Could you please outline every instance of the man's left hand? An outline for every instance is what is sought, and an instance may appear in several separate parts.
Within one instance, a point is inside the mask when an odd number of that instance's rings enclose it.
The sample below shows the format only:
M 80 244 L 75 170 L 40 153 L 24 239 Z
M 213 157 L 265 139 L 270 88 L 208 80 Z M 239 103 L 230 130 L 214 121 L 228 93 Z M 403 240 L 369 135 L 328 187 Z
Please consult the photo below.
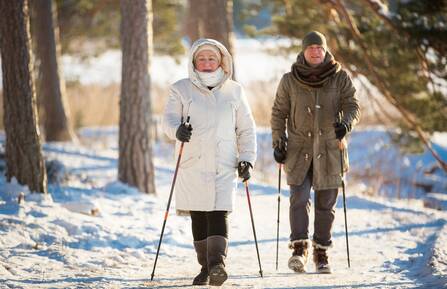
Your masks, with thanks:
M 343 122 L 337 122 L 333 124 L 336 137 L 338 140 L 342 140 L 345 136 L 347 132 L 347 127 L 345 123 Z

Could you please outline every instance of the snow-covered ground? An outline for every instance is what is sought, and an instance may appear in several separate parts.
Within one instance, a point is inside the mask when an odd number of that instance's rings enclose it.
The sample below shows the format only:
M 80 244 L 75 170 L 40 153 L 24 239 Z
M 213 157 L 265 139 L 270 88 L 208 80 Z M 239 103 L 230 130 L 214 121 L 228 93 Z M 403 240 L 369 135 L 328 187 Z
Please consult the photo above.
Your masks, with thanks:
M 0 288 L 187 288 L 199 268 L 194 255 L 189 218 L 176 216 L 173 203 L 166 229 L 154 281 L 150 278 L 173 173 L 174 161 L 172 145 L 159 140 L 154 147 L 157 196 L 146 195 L 116 181 L 117 163 L 117 128 L 87 128 L 81 131 L 81 145 L 57 143 L 44 144 L 43 150 L 50 167 L 50 196 L 44 200 L 14 182 L 6 183 L 3 176 L 4 164 L 0 161 Z M 260 279 L 258 264 L 245 193 L 241 185 L 237 196 L 236 209 L 230 216 L 230 245 L 227 266 L 230 276 L 223 288 L 447 288 L 447 212 L 424 208 L 423 203 L 447 208 L 447 174 L 436 168 L 436 163 L 428 152 L 421 155 L 404 154 L 390 141 L 395 131 L 379 127 L 362 127 L 353 132 L 350 143 L 351 172 L 348 177 L 347 196 L 351 268 L 347 268 L 342 202 L 339 198 L 334 229 L 334 246 L 329 255 L 335 272 L 331 275 L 317 275 L 309 263 L 309 273 L 297 275 L 287 268 L 287 260 L 291 253 L 288 247 L 288 192 L 284 179 L 281 200 L 279 270 L 275 270 L 277 195 L 277 168 L 271 155 L 271 137 L 269 129 L 258 128 L 258 160 L 250 189 L 264 277 Z M 296 55 L 283 56 L 268 54 L 264 49 L 279 46 L 278 40 L 259 41 L 247 39 L 237 39 L 235 46 L 235 60 L 238 80 L 245 86 L 262 81 L 275 85 L 281 75 L 289 70 Z M 84 62 L 69 56 L 63 56 L 65 78 L 79 80 L 82 84 L 120 82 L 120 51 L 108 51 L 97 58 Z M 187 74 L 185 55 L 177 65 L 170 57 L 155 56 L 152 61 L 152 81 L 164 87 Z M 443 159 L 447 159 L 447 134 L 434 134 L 432 139 L 434 147 Z M 19 205 L 17 201 L 23 194 L 26 200 Z M 365 111 L 370 102 L 362 101 Z M 357 87 L 361 93 L 360 83 L 356 81 Z M 0 134 L 0 143 L 4 141 L 4 136 Z
M 59 181 L 49 185 L 51 196 L 43 199 L 13 182 L 8 183 L 0 176 L 0 288 L 188 288 L 199 269 L 194 253 L 189 218 L 177 216 L 173 205 L 169 216 L 154 280 L 150 281 L 151 274 L 173 173 L 172 145 L 161 142 L 156 142 L 155 155 L 157 196 L 145 195 L 116 181 L 117 161 L 117 129 L 89 129 L 82 132 L 82 139 L 88 146 L 55 143 L 44 145 L 44 153 L 55 169 L 51 179 Z M 333 232 L 334 247 L 329 254 L 335 272 L 330 275 L 316 275 L 311 262 L 308 267 L 310 273 L 296 274 L 287 269 L 287 259 L 291 253 L 288 247 L 288 190 L 284 184 L 281 196 L 279 270 L 275 271 L 277 196 L 277 187 L 262 183 L 256 175 L 250 186 L 250 190 L 264 278 L 260 278 L 257 258 L 245 192 L 241 185 L 236 200 L 236 210 L 230 215 L 230 243 L 227 264 L 230 277 L 223 287 L 229 288 L 447 288 L 447 213 L 425 208 L 420 200 L 392 201 L 382 198 L 365 197 L 361 192 L 367 191 L 366 184 L 348 182 L 347 197 L 351 268 L 347 268 L 346 250 L 342 200 L 338 201 L 336 219 Z M 354 134 L 351 142 L 353 169 L 360 165 L 359 155 L 371 158 L 374 147 L 367 153 L 360 141 L 373 139 L 378 130 L 369 129 Z M 260 146 L 269 139 L 268 130 L 259 129 Z M 259 158 L 268 158 L 272 151 L 260 149 Z M 22 191 L 25 195 L 25 201 L 18 205 L 17 200 Z M 383 147 L 379 145 L 375 149 L 380 152 Z

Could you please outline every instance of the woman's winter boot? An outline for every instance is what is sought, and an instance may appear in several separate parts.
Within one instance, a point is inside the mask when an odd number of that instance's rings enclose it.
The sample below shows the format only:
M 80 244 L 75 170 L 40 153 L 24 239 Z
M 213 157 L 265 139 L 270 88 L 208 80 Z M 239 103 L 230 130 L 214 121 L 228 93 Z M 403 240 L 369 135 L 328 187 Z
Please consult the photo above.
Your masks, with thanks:
M 226 237 L 215 235 L 207 238 L 207 244 L 209 281 L 209 285 L 214 286 L 220 286 L 226 281 L 228 277 L 227 273 L 225 269 L 225 265 L 224 261 L 227 255 L 228 241 Z
M 209 281 L 208 269 L 207 254 L 207 239 L 203 239 L 205 240 L 198 241 L 194 241 L 194 246 L 197 256 L 198 263 L 202 266 L 201 269 L 200 273 L 195 277 L 193 281 L 193 285 L 208 285 Z

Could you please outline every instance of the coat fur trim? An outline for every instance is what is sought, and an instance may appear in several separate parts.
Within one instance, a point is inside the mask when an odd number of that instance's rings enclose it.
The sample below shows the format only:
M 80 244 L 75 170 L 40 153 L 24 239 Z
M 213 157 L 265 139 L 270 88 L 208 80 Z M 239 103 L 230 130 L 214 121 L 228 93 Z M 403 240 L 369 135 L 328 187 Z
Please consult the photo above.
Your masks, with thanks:
M 289 248 L 289 249 L 293 250 L 295 246 L 295 244 L 302 244 L 306 246 L 304 247 L 309 247 L 310 243 L 311 242 L 307 239 L 301 239 L 297 240 L 294 240 L 290 242 L 288 246 Z

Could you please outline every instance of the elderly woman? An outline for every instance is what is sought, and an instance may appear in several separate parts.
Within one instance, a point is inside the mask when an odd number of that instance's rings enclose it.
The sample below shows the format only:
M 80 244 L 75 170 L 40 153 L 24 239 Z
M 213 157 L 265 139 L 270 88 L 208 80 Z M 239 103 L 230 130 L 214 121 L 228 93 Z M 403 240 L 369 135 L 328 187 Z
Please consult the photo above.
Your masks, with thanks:
M 169 99 L 166 105 L 163 121 L 163 128 L 168 137 L 176 140 L 176 151 L 178 152 L 181 142 L 185 142 L 175 189 L 176 210 L 189 211 L 191 217 L 194 245 L 201 271 L 193 280 L 193 285 L 211 285 L 220 286 L 227 278 L 224 260 L 227 254 L 228 240 L 228 215 L 233 209 L 235 192 L 237 185 L 237 172 L 244 181 L 248 180 L 256 157 L 256 143 L 255 124 L 241 84 L 232 80 L 232 57 L 222 44 L 212 39 L 199 39 L 191 47 L 189 62 L 189 78 L 179 80 L 171 86 Z M 190 122 L 184 123 L 189 116 Z

